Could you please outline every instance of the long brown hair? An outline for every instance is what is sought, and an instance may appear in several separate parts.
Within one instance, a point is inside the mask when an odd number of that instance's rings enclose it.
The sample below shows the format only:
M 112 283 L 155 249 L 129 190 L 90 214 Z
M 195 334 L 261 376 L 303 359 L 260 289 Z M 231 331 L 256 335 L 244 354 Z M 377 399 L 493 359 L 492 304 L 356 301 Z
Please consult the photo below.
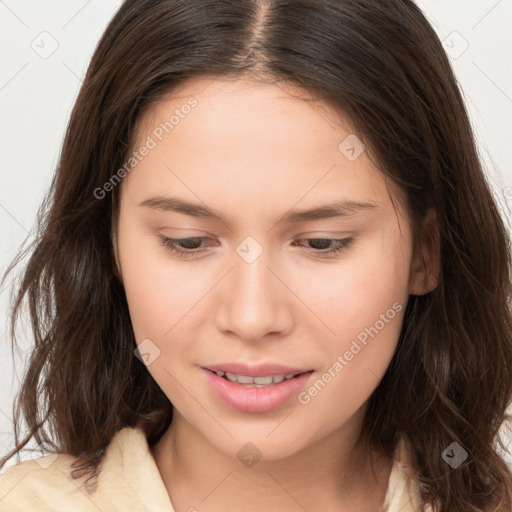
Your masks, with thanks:
M 371 441 L 391 457 L 399 436 L 403 436 L 421 483 L 421 498 L 438 512 L 503 511 L 512 509 L 512 476 L 495 442 L 512 395 L 511 288 L 510 241 L 479 160 L 468 115 L 454 74 L 439 38 L 412 0 L 127 0 L 112 19 L 96 49 L 72 113 L 54 179 L 38 214 L 38 234 L 31 245 L 17 254 L 2 280 L 30 249 L 31 253 L 12 304 L 11 337 L 15 345 L 15 325 L 23 299 L 27 296 L 35 344 L 14 410 L 16 447 L 0 461 L 0 468 L 32 438 L 53 450 L 81 456 L 91 468 L 97 468 L 107 445 L 120 428 L 140 424 L 152 446 L 172 422 L 172 405 L 142 363 L 134 355 L 135 341 L 124 290 L 114 271 L 111 232 L 116 223 L 111 211 L 119 186 L 100 199 L 96 193 L 126 161 L 134 144 L 138 121 L 148 108 L 184 81 L 200 76 L 245 75 L 261 80 L 289 81 L 312 93 L 349 118 L 377 167 L 403 192 L 417 240 L 429 207 L 436 211 L 440 258 L 439 286 L 428 294 L 409 297 L 397 351 L 383 379 L 372 395 L 363 426 Z M 468 458 L 455 470 L 446 463 L 441 454 L 455 441 L 468 452 Z M 21 415 L 28 426 L 26 438 L 18 440 Z

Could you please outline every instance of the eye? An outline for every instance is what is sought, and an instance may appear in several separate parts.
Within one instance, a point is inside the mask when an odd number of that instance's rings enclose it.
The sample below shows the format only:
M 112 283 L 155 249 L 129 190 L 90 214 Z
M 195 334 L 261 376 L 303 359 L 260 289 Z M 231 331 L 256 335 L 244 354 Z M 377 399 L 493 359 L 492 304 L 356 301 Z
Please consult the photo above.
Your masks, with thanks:
M 172 253 L 184 258 L 192 256 L 202 251 L 201 242 L 209 239 L 205 237 L 192 237 L 177 239 L 173 239 L 162 235 L 158 235 L 160 243 Z M 322 238 L 310 238 L 303 240 L 314 246 L 321 246 L 318 248 L 313 248 L 309 251 L 319 255 L 334 256 L 348 248 L 354 242 L 353 238 L 340 239 Z M 327 246 L 332 245 L 331 248 Z
M 174 239 L 159 235 L 160 244 L 167 248 L 170 252 L 176 254 L 181 257 L 188 257 L 197 253 L 201 250 L 194 246 L 202 241 L 208 239 L 205 237 L 191 237 L 179 239 Z M 183 247 L 177 244 L 185 245 Z
M 304 239 L 305 241 L 321 250 L 317 250 L 314 248 L 311 252 L 321 255 L 334 256 L 340 253 L 348 248 L 353 242 L 354 238 L 339 239 L 323 238 L 310 238 L 308 239 Z

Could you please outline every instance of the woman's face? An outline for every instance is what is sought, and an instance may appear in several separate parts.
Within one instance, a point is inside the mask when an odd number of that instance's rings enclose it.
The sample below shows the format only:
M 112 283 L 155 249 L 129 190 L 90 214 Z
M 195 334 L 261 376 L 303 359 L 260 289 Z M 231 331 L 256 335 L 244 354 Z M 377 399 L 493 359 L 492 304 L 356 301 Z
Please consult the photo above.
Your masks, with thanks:
M 383 176 L 371 165 L 364 147 L 346 125 L 336 120 L 321 103 L 308 103 L 289 94 L 298 90 L 275 85 L 210 78 L 191 81 L 153 108 L 144 119 L 129 171 L 123 180 L 117 241 L 121 274 L 125 289 L 136 339 L 148 370 L 175 407 L 175 420 L 193 428 L 217 448 L 234 456 L 250 441 L 264 459 L 285 457 L 332 435 L 351 435 L 361 422 L 367 401 L 388 368 L 396 347 L 409 293 L 420 294 L 410 224 L 394 210 Z M 241 364 L 228 372 L 248 376 L 273 376 L 273 385 L 263 378 L 260 387 L 229 382 L 208 369 L 225 368 L 229 364 Z M 173 245 L 162 245 L 161 238 L 187 239 Z M 287 373 L 307 372 L 301 376 L 278 382 Z M 287 368 L 264 368 L 254 371 L 256 365 L 281 365 Z

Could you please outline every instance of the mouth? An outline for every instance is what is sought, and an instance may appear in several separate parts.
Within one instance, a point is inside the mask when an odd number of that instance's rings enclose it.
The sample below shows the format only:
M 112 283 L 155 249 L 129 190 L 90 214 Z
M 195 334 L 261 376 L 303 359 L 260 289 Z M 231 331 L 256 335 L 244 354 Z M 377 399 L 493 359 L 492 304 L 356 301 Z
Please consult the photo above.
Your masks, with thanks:
M 230 369 L 237 369 L 238 373 L 226 372 L 228 364 L 223 364 L 224 370 L 219 366 L 212 368 L 202 367 L 210 390 L 216 398 L 227 407 L 246 413 L 264 413 L 274 411 L 290 403 L 291 399 L 305 387 L 311 381 L 314 370 L 303 370 L 274 365 L 270 365 L 248 368 L 245 364 L 244 366 L 232 364 Z M 277 373 L 284 371 L 293 370 L 289 373 Z
M 205 369 L 228 381 L 235 384 L 239 384 L 248 387 L 270 387 L 306 374 L 310 374 L 315 370 L 312 370 L 287 374 L 274 374 L 254 377 L 252 376 L 237 374 L 229 372 L 225 372 L 220 370 L 214 370 L 207 368 Z

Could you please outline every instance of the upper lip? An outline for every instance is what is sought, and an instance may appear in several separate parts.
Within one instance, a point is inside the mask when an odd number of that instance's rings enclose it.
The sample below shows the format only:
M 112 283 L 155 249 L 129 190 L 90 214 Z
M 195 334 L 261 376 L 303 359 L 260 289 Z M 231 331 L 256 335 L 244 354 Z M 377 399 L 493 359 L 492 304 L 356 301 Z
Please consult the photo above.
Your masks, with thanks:
M 205 366 L 204 368 L 215 372 L 219 371 L 232 373 L 238 375 L 258 377 L 273 375 L 283 375 L 296 374 L 308 372 L 314 370 L 294 367 L 288 367 L 283 365 L 270 363 L 264 364 L 250 365 L 243 363 L 232 362 L 228 363 L 223 363 L 216 365 Z

